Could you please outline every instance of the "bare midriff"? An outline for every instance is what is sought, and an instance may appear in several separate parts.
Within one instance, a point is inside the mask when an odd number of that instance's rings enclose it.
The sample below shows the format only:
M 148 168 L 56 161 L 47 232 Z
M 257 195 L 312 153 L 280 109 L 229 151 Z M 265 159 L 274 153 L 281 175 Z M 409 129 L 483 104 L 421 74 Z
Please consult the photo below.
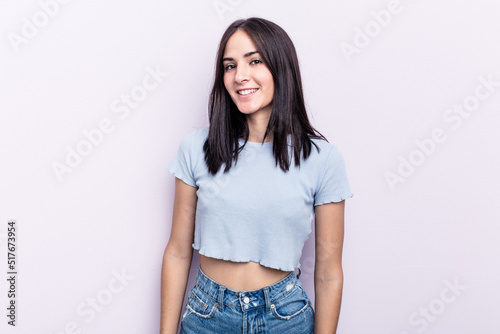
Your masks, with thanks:
M 291 271 L 284 271 L 264 266 L 255 262 L 234 262 L 208 257 L 200 254 L 200 265 L 203 272 L 214 281 L 236 291 L 251 291 L 260 289 L 266 286 L 272 285 L 288 275 Z

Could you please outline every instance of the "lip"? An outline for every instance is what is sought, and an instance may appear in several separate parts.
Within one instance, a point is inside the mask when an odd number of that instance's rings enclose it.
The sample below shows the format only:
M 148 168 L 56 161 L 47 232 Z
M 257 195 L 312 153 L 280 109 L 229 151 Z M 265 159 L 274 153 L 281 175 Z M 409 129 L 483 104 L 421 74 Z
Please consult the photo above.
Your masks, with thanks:
M 236 92 L 239 98 L 242 99 L 247 99 L 251 97 L 260 90 L 257 88 L 245 88 L 243 89 L 238 89 Z M 255 89 L 257 90 L 252 93 L 245 95 L 241 95 L 237 92 L 240 91 L 247 90 L 250 89 Z

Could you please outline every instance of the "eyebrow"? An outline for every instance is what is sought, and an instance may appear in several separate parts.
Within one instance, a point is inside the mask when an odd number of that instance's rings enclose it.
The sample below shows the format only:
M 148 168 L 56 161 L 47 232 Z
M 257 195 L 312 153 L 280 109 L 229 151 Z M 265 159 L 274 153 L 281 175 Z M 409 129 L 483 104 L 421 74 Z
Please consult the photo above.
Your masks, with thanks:
M 252 51 L 250 52 L 249 52 L 245 54 L 244 55 L 245 58 L 252 56 L 251 55 L 259 53 L 259 51 Z M 225 61 L 234 61 L 234 59 L 230 57 L 226 57 L 222 59 L 223 63 Z

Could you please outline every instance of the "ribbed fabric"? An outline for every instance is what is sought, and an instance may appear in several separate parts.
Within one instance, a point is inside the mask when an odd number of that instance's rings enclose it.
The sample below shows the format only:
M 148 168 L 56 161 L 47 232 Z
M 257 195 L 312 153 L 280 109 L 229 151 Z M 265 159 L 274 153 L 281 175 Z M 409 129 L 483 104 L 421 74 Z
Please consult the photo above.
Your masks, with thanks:
M 350 190 L 343 157 L 336 146 L 322 140 L 312 139 L 320 149 L 320 153 L 313 144 L 311 154 L 306 161 L 302 157 L 300 169 L 292 163 L 288 173 L 283 172 L 276 164 L 272 153 L 272 142 L 265 143 L 247 142 L 238 159 L 238 164 L 232 166 L 228 173 L 223 173 L 224 165 L 214 177 L 209 173 L 204 158 L 203 145 L 208 135 L 208 128 L 194 130 L 182 139 L 176 155 L 167 166 L 167 170 L 186 183 L 197 188 L 198 201 L 196 210 L 194 242 L 192 246 L 205 256 L 237 262 L 257 262 L 267 267 L 288 271 L 300 268 L 300 259 L 304 244 L 310 235 L 314 206 L 332 202 L 338 202 L 354 196 Z M 240 138 L 240 145 L 245 141 Z

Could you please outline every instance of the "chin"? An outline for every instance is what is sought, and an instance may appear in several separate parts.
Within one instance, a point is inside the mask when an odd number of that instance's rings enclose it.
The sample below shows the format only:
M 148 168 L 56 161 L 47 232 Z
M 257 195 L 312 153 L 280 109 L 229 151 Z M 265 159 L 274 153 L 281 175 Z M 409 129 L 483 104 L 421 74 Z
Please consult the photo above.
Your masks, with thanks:
M 250 114 L 255 112 L 255 110 L 243 109 L 238 109 L 241 113 L 246 114 Z
M 256 112 L 263 111 L 267 110 L 267 108 L 263 108 L 260 106 L 256 106 L 256 107 L 245 105 L 247 106 L 241 106 L 241 107 L 237 105 L 238 110 L 242 113 L 247 114 L 251 114 Z
M 255 113 L 254 112 L 258 110 L 254 108 L 244 107 L 241 108 L 237 106 L 238 110 L 242 113 L 247 114 Z

